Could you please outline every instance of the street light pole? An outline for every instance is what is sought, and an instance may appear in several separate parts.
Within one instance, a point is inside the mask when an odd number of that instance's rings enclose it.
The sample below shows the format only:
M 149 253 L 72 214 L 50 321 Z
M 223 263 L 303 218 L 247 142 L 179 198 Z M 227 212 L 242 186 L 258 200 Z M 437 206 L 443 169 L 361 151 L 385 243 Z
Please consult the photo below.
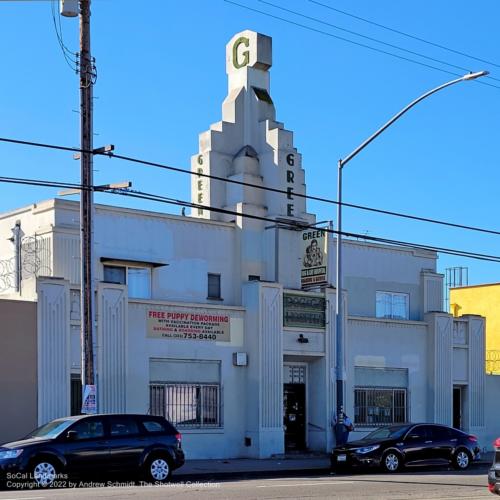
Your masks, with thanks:
M 336 407 L 338 430 L 343 423 L 345 381 L 346 377 L 345 370 L 343 329 L 344 315 L 342 304 L 343 272 L 342 251 L 342 175 L 343 167 L 392 124 L 413 107 L 421 101 L 433 94 L 445 88 L 460 82 L 475 79 L 489 74 L 486 70 L 481 72 L 471 73 L 443 84 L 425 93 L 410 103 L 395 115 L 361 144 L 356 149 L 343 159 L 338 160 L 337 222 L 336 257 L 336 389 L 337 403 Z

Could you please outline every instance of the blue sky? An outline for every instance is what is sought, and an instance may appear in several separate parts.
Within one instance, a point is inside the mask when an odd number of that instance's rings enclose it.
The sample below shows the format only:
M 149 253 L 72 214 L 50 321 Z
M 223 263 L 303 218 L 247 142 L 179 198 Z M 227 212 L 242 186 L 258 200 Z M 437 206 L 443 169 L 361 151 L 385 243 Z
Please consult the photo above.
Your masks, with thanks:
M 168 1 L 92 0 L 92 49 L 97 61 L 98 79 L 95 89 L 95 146 L 113 143 L 119 153 L 186 168 L 198 147 L 198 134 L 221 119 L 221 105 L 226 93 L 225 45 L 234 34 L 246 28 L 273 36 L 273 66 L 271 70 L 271 94 L 277 108 L 277 119 L 294 132 L 295 145 L 303 155 L 308 194 L 336 199 L 336 163 L 394 114 L 420 94 L 444 82 L 465 71 L 342 32 L 324 24 L 288 13 L 256 0 L 234 0 L 238 3 L 444 70 L 444 72 L 387 55 L 217 0 Z M 348 202 L 498 230 L 500 89 L 468 81 L 455 85 L 422 102 L 369 146 L 344 169 L 344 200 Z M 2 76 L 0 80 L 0 136 L 75 146 L 79 145 L 79 94 L 77 77 L 65 62 L 55 34 L 49 1 L 0 1 L 0 37 Z M 495 0 L 455 0 L 400 2 L 385 0 L 317 0 L 333 7 L 493 63 L 484 63 L 390 32 L 304 0 L 268 0 L 273 3 L 328 23 L 473 71 L 488 69 L 500 81 L 500 48 L 498 29 L 500 3 Z M 403 220 L 346 208 L 344 227 L 347 231 L 490 254 L 500 255 L 500 237 Z M 79 163 L 69 154 L 1 143 L 0 152 L 1 175 L 79 182 Z M 95 163 L 95 183 L 132 180 L 134 189 L 190 200 L 190 177 L 99 157 Z M 0 212 L 56 196 L 56 189 L 0 184 Z M 500 264 L 441 255 L 438 270 L 451 266 L 468 266 L 470 283 L 500 281 Z M 101 194 L 95 198 L 99 202 L 179 214 L 180 208 Z M 78 20 L 62 18 L 65 45 L 76 52 L 78 45 Z M 308 210 L 317 214 L 318 220 L 335 219 L 335 206 L 308 202 Z M 482 79 L 500 88 L 499 81 Z

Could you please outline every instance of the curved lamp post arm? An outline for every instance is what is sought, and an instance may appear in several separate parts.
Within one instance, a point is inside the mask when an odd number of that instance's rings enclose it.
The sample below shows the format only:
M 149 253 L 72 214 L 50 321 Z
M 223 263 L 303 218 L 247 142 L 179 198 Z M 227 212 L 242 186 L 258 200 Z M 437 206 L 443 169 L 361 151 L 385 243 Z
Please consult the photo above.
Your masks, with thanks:
M 342 257 L 342 171 L 344 166 L 392 124 L 408 111 L 422 100 L 439 91 L 447 87 L 462 81 L 472 80 L 487 75 L 488 71 L 480 71 L 482 72 L 471 73 L 443 84 L 425 93 L 410 103 L 395 115 L 346 157 L 338 160 L 337 223 L 336 254 L 336 375 L 336 397 L 337 425 L 334 430 L 344 429 L 343 422 L 344 398 L 344 387 L 346 376 L 345 372 L 344 351 L 344 317 L 342 299 L 343 280 Z M 341 431 L 335 436 L 338 443 L 346 437 Z
M 340 167 L 342 167 L 352 159 L 385 130 L 409 110 L 421 101 L 433 94 L 447 87 L 460 82 L 475 79 L 486 75 L 490 72 L 484 71 L 475 73 L 471 73 L 443 84 L 425 93 L 410 103 L 395 115 L 387 122 L 375 132 L 343 160 L 339 160 Z

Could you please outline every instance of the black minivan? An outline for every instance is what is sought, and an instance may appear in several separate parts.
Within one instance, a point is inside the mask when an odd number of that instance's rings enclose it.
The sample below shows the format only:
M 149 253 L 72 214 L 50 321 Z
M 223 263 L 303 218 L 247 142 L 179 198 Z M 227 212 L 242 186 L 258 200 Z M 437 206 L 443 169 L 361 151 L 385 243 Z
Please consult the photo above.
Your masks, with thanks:
M 40 427 L 21 440 L 0 445 L 0 481 L 6 484 L 27 481 L 38 487 L 64 486 L 68 484 L 69 478 L 117 473 L 127 473 L 150 482 L 166 482 L 173 471 L 184 464 L 184 455 L 181 445 L 181 434 L 163 417 L 147 415 L 123 414 L 104 414 L 100 415 L 83 415 L 56 419 Z

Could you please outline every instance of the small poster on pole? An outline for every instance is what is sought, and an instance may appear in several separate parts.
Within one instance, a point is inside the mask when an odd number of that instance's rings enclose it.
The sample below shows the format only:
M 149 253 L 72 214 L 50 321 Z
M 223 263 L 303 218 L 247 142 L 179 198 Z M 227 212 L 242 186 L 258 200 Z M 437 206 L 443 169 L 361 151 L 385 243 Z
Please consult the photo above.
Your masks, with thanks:
M 82 413 L 87 414 L 97 414 L 96 385 L 85 385 L 83 394 L 82 409 Z

